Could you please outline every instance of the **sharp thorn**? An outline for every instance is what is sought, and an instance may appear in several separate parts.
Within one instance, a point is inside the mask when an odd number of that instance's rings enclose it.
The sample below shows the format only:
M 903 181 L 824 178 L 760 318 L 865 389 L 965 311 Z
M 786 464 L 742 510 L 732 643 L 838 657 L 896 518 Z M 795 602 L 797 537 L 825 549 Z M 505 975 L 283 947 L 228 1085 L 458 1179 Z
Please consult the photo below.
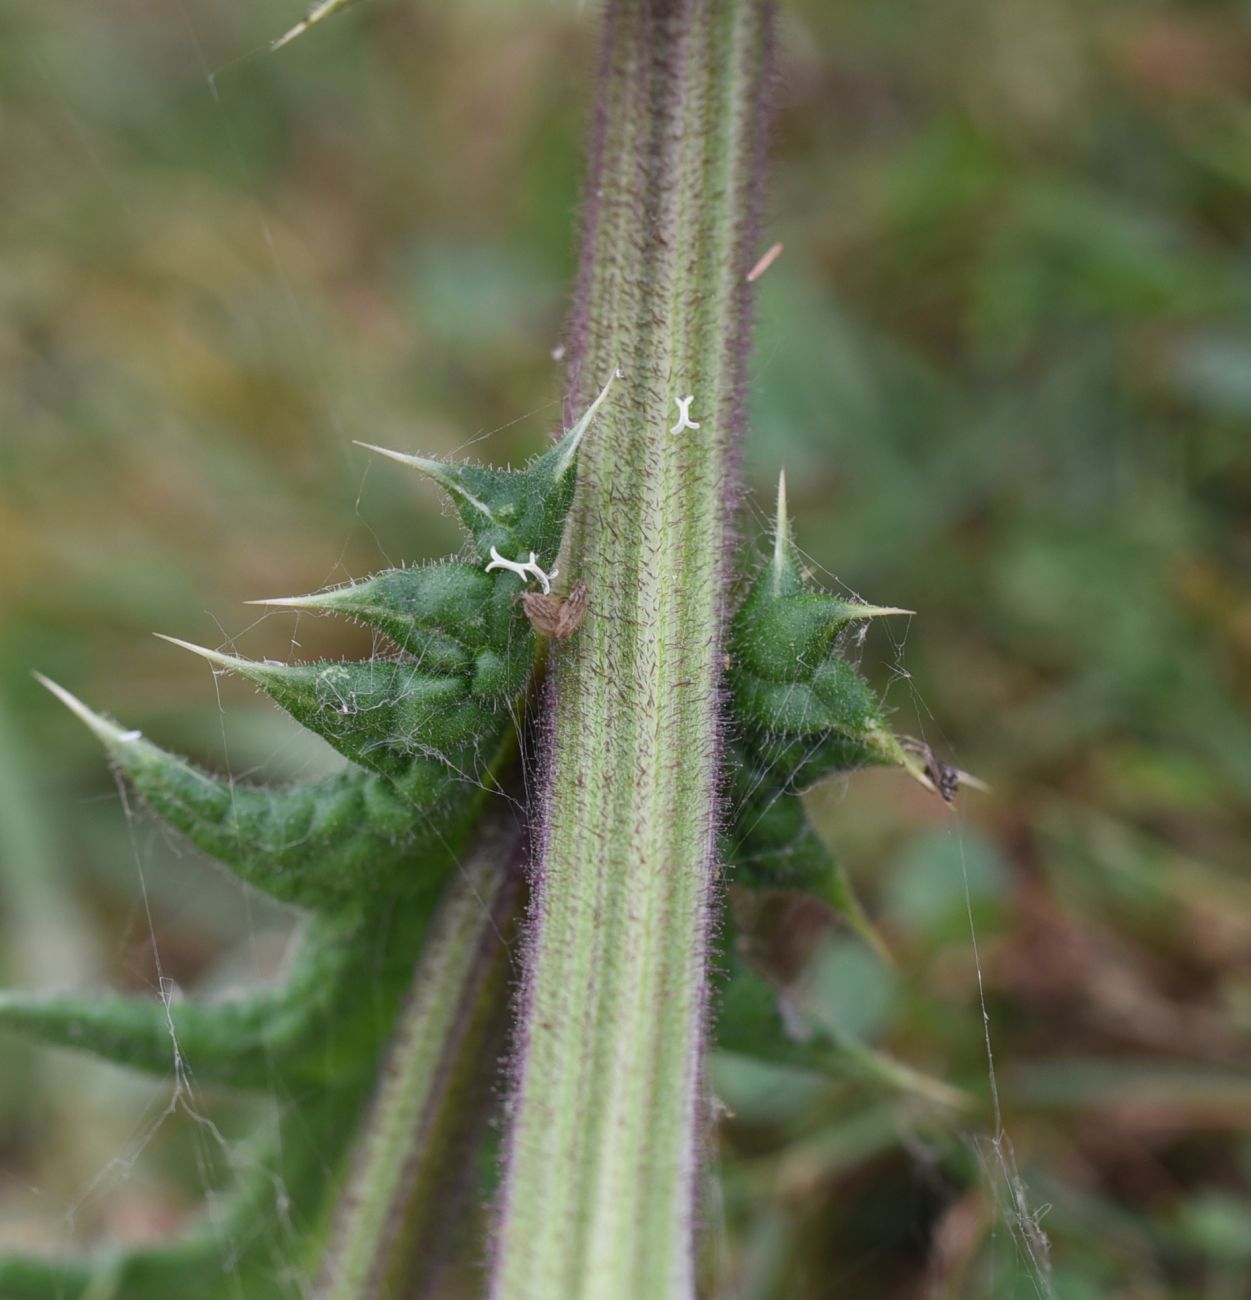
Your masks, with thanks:
M 141 738 L 141 733 L 133 730 L 125 730 L 101 715 L 96 713 L 69 691 L 37 671 L 32 673 L 37 681 L 49 691 L 90 729 L 107 747 L 135 742 Z
M 900 615 L 905 616 L 915 616 L 916 611 L 895 607 L 881 607 L 869 605 L 863 605 L 853 602 L 848 602 L 848 612 L 853 619 Z
M 181 639 L 163 634 L 155 633 L 157 637 L 199 656 L 218 666 L 240 672 L 242 666 L 250 666 L 248 661 L 240 657 L 203 647 Z
M 596 413 L 607 398 L 613 383 L 622 373 L 619 368 L 614 370 L 598 395 L 565 438 L 565 450 L 555 465 L 553 477 L 557 479 L 562 478 L 572 464 L 581 443 Z
M 786 568 L 790 558 L 788 552 L 791 542 L 790 519 L 789 521 L 785 469 L 779 471 L 775 524 L 774 569 L 779 573 Z
M 421 458 L 402 453 L 360 440 L 353 439 L 354 444 L 407 465 L 417 465 L 424 468 L 426 463 Z
M 355 444 L 400 463 L 417 469 L 436 481 L 448 491 L 460 497 L 494 523 L 494 517 L 489 507 L 462 484 L 448 465 L 434 459 L 402 453 L 355 439 Z
M 324 604 L 324 594 L 320 595 L 306 595 L 250 600 L 242 603 L 255 606 L 267 606 L 293 608 L 315 607 L 320 609 Z

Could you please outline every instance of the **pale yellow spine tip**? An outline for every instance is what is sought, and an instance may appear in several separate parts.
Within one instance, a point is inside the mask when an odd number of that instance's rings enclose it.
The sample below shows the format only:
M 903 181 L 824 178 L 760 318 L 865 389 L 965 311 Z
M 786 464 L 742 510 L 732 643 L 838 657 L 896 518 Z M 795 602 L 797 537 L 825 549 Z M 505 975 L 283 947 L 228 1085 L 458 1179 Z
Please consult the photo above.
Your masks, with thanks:
M 612 387 L 614 380 L 623 377 L 620 368 L 615 368 L 600 392 L 567 436 L 565 451 L 555 468 L 554 478 L 559 479 L 565 474 L 576 456 L 578 449 L 596 414 L 607 398 Z
M 124 730 L 108 719 L 90 709 L 81 700 L 66 689 L 37 671 L 33 671 L 34 678 L 51 693 L 77 717 L 107 746 L 111 748 L 141 740 L 141 733 L 133 730 Z
M 883 607 L 868 605 L 854 607 L 854 617 L 861 618 L 868 618 L 888 616 L 915 616 L 916 611 L 897 607 Z
M 458 478 L 453 468 L 437 460 L 401 453 L 359 440 L 354 440 L 355 444 L 400 463 L 417 469 L 441 485 L 445 490 L 458 496 L 488 519 L 494 522 L 494 517 L 488 505 L 470 492 Z
M 775 520 L 775 536 L 774 567 L 779 570 L 784 567 L 787 561 L 787 548 L 791 542 L 788 509 L 785 469 L 779 471 Z
M 324 603 L 324 598 L 316 595 L 304 595 L 250 600 L 242 603 L 254 606 L 264 606 L 290 608 L 296 608 L 317 607 Z
M 429 463 L 421 458 L 402 453 L 360 440 L 353 440 L 354 444 L 403 464 L 425 469 Z
M 199 656 L 220 667 L 235 670 L 248 663 L 239 657 L 214 650 L 174 637 L 159 633 L 154 633 L 157 637 Z

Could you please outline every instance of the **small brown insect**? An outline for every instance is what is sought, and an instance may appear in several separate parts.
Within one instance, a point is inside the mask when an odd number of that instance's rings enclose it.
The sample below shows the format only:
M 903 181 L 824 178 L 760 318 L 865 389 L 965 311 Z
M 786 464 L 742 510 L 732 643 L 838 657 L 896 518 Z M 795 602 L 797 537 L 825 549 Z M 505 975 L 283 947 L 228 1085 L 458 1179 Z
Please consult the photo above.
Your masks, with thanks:
M 945 803 L 950 804 L 954 801 L 961 782 L 961 775 L 959 771 L 931 755 L 924 771 Z
M 906 749 L 924 762 L 924 774 L 934 790 L 948 804 L 953 803 L 958 790 L 961 784 L 981 785 L 966 774 L 938 759 L 928 745 L 924 742 L 912 737 L 903 737 L 903 744 Z
M 520 598 L 524 612 L 537 632 L 549 635 L 557 640 L 566 639 L 578 630 L 585 618 L 589 602 L 589 593 L 585 584 L 580 582 L 573 587 L 568 596 L 563 598 L 534 592 L 522 592 Z

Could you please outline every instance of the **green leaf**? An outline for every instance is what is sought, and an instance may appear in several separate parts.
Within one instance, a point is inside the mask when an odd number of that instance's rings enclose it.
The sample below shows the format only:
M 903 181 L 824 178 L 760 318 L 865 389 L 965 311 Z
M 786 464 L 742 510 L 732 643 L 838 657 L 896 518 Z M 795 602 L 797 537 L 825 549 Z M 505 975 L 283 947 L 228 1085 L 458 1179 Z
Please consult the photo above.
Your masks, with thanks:
M 470 695 L 467 683 L 456 677 L 426 674 L 411 660 L 342 661 L 305 664 L 286 664 L 254 661 L 197 646 L 174 637 L 163 638 L 255 683 L 292 716 L 347 757 L 389 777 L 404 777 L 415 759 L 423 758 L 459 771 L 482 742 L 499 734 L 500 712 Z
M 215 1300 L 246 1296 L 248 1300 L 306 1300 L 308 1283 L 298 1257 L 291 1258 L 290 1242 L 312 1237 L 325 1170 L 335 1167 L 352 1126 L 344 1120 L 360 1106 L 360 1087 L 347 1087 L 331 1093 L 323 1089 L 281 1109 L 277 1119 L 235 1150 L 229 1163 L 238 1181 L 214 1198 L 213 1211 L 204 1213 L 176 1238 L 151 1245 L 101 1248 L 78 1256 L 53 1258 L 0 1254 L 0 1295 L 6 1300 Z M 282 1223 L 281 1246 L 275 1242 L 275 1223 Z
M 366 443 L 359 444 L 418 470 L 440 484 L 449 494 L 465 526 L 473 538 L 479 557 L 485 561 L 493 547 L 508 559 L 522 562 L 533 551 L 541 566 L 554 563 L 566 515 L 572 500 L 575 480 L 573 470 L 579 448 L 602 404 L 607 400 L 613 381 L 611 377 L 581 418 L 559 442 L 519 470 L 503 470 L 479 465 L 448 462 L 397 452 Z
M 732 623 L 729 678 L 735 739 L 729 749 L 733 816 L 725 852 L 735 868 L 734 883 L 758 890 L 806 890 L 831 907 L 878 956 L 889 957 L 883 941 L 854 894 L 850 880 L 809 821 L 798 794 L 823 777 L 870 765 L 898 765 L 933 790 L 925 756 L 901 743 L 887 727 L 875 694 L 839 652 L 839 633 L 859 618 L 909 611 L 859 605 L 810 589 L 788 527 L 784 476 L 779 481 L 774 553 L 757 575 Z
M 152 810 L 204 852 L 227 866 L 240 880 L 279 900 L 315 910 L 332 910 L 354 905 L 383 890 L 400 893 L 430 891 L 451 861 L 442 836 L 448 820 L 438 805 L 426 804 L 424 816 L 414 816 L 412 772 L 404 793 L 390 780 L 355 767 L 320 781 L 278 789 L 240 784 L 218 778 L 94 712 L 62 687 L 40 676 L 39 680 L 88 725 L 100 739 L 119 770 Z
M 303 934 L 295 963 L 284 985 L 249 995 L 214 1003 L 176 1000 L 173 996 L 107 997 L 91 994 L 46 997 L 10 991 L 0 992 L 0 1025 L 55 1045 L 85 1050 L 123 1065 L 161 1075 L 186 1072 L 195 1079 L 267 1090 L 276 1077 L 343 1084 L 344 1080 L 369 1071 L 388 1018 L 360 1014 L 361 989 L 386 990 L 379 976 L 377 946 L 370 938 L 371 926 L 314 920 Z M 382 1003 L 394 1005 L 396 994 L 385 994 Z M 414 918 L 404 927 L 411 933 Z
M 966 1094 L 855 1039 L 805 1017 L 791 1001 L 783 1014 L 784 995 L 733 950 L 728 959 L 728 973 L 721 987 L 715 1022 L 716 1049 L 885 1089 L 903 1092 L 945 1107 L 965 1107 L 970 1102 Z
M 737 808 L 726 856 L 735 864 L 734 883 L 750 888 L 804 890 L 828 904 L 871 949 L 889 960 L 887 947 L 857 898 L 848 875 L 812 825 L 799 798 L 774 791 L 764 795 L 757 794 Z
M 385 571 L 369 579 L 309 595 L 273 598 L 249 603 L 342 615 L 381 632 L 414 657 L 423 669 L 432 673 L 457 674 L 469 671 L 474 648 L 484 645 L 495 630 L 488 622 L 489 602 L 496 584 L 481 566 L 459 562 L 446 562 Z

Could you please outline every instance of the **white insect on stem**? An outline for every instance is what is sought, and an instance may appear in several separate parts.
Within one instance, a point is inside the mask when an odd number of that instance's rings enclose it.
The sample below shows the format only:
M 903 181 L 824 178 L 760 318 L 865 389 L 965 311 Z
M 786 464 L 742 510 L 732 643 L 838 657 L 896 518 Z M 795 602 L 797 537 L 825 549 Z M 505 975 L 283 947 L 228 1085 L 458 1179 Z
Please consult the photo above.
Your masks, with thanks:
M 693 395 L 689 395 L 684 398 L 675 396 L 674 400 L 679 409 L 678 422 L 670 429 L 670 433 L 679 433 L 687 429 L 699 430 L 700 424 L 690 419 L 690 406 L 693 401 Z
M 551 580 L 558 576 L 559 570 L 555 568 L 549 573 L 544 571 L 537 563 L 536 553 L 531 551 L 527 562 L 512 561 L 500 555 L 493 545 L 490 550 L 491 560 L 485 567 L 485 571 L 489 572 L 496 569 L 505 569 L 515 573 L 525 581 L 532 575 L 541 585 L 544 594 L 550 594 Z

